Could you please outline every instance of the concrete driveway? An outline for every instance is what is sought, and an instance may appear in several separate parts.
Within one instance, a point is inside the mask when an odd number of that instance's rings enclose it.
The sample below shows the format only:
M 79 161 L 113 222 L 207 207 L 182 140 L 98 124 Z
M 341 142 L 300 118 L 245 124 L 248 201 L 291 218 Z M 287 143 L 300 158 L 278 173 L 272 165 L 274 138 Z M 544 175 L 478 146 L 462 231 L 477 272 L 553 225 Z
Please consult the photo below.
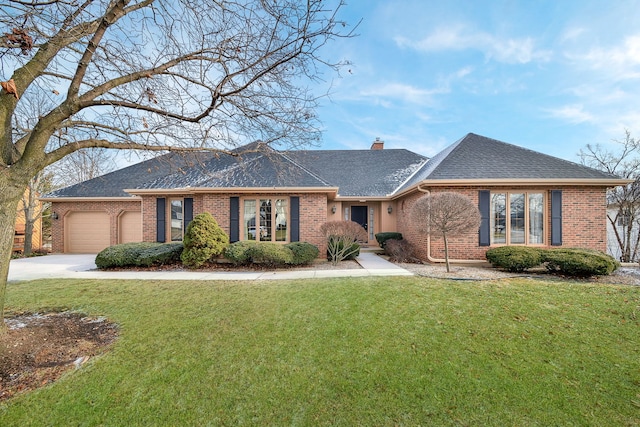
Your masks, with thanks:
M 8 281 L 18 281 L 39 279 L 46 278 L 73 278 L 78 277 L 78 273 L 97 269 L 95 262 L 95 254 L 70 255 L 64 254 L 55 254 L 51 255 L 24 258 L 11 260 L 9 270 Z

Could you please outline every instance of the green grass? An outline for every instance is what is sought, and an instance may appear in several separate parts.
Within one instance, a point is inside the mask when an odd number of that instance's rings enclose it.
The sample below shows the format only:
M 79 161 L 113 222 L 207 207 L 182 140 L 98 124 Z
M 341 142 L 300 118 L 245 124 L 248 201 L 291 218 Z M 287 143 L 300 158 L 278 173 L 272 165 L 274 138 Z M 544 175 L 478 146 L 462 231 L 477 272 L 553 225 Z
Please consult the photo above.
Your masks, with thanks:
M 8 285 L 8 309 L 17 311 L 65 308 L 108 317 L 121 326 L 121 335 L 110 351 L 54 384 L 0 405 L 0 426 L 55 425 L 161 426 L 168 425 L 342 425 L 408 426 L 423 425 L 543 426 L 558 425 L 626 426 L 640 423 L 640 288 L 526 280 L 475 283 L 406 278 L 365 278 L 271 282 L 183 282 L 50 280 Z

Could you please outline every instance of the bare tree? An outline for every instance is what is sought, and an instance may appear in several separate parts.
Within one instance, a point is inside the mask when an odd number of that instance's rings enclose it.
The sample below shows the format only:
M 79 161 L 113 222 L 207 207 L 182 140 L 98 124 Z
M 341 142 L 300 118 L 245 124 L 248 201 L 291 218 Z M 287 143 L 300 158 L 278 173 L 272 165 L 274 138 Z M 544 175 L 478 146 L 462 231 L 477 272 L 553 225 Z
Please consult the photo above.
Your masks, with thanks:
M 637 261 L 639 256 L 640 234 L 640 142 L 632 137 L 629 131 L 625 129 L 625 137 L 623 141 L 613 140 L 618 147 L 618 150 L 608 150 L 600 145 L 588 145 L 579 151 L 579 155 L 583 164 L 623 178 L 635 181 L 625 186 L 620 186 L 609 189 L 607 193 L 607 202 L 608 206 L 607 217 L 613 231 L 620 253 L 620 261 L 625 262 Z
M 54 188 L 59 188 L 75 184 L 98 177 L 114 170 L 116 166 L 111 150 L 102 148 L 95 149 L 84 149 L 73 152 L 51 166 L 47 170 L 51 173 Z
M 367 241 L 368 237 L 365 229 L 358 223 L 351 221 L 338 220 L 340 221 L 330 221 L 325 223 L 321 226 L 320 231 L 327 239 L 327 251 L 333 265 L 341 261 L 349 258 L 359 252 L 360 246 L 359 244 Z
M 420 232 L 433 236 L 443 236 L 447 272 L 450 272 L 448 245 L 448 238 L 475 232 L 479 229 L 481 217 L 477 208 L 469 198 L 458 193 L 448 192 L 428 194 L 418 199 L 412 208 L 411 213 L 412 220 Z
M 103 148 L 165 151 L 189 151 L 212 150 L 229 153 L 231 149 L 254 140 L 291 146 L 318 142 L 320 133 L 315 111 L 319 95 L 305 87 L 308 82 L 322 80 L 324 70 L 336 72 L 341 63 L 321 58 L 324 46 L 334 38 L 352 36 L 348 26 L 336 17 L 343 2 L 338 0 L 329 8 L 326 1 L 256 0 L 233 1 L 205 0 L 90 0 L 82 1 L 44 0 L 7 0 L 0 10 L 0 75 L 3 80 L 0 97 L 0 222 L 0 322 L 3 315 L 11 242 L 17 206 L 31 178 L 46 167 L 74 152 L 88 148 Z M 37 97 L 45 98 L 44 110 L 22 127 L 15 126 L 19 105 Z

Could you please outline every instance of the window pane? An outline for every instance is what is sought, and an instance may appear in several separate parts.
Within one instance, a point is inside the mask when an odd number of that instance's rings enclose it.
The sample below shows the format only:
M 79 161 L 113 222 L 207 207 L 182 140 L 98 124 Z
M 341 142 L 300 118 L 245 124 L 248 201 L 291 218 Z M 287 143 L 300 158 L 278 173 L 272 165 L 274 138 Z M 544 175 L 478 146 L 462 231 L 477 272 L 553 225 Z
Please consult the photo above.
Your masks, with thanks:
M 171 227 L 170 231 L 171 241 L 182 241 L 183 235 L 183 204 L 182 200 L 171 200 Z
M 271 241 L 272 231 L 272 218 L 271 199 L 260 199 L 260 228 L 259 233 L 260 237 L 260 241 Z
M 492 243 L 506 243 L 506 194 L 492 194 L 491 207 L 491 222 L 490 226 L 492 231 Z
M 244 224 L 244 240 L 256 240 L 256 204 L 256 200 L 244 200 L 244 214 L 243 218 Z
M 275 225 L 276 232 L 275 233 L 276 241 L 287 241 L 287 206 L 288 204 L 286 199 L 277 199 L 276 202 Z
M 510 244 L 525 244 L 525 198 L 524 194 L 510 194 Z
M 543 194 L 539 193 L 529 193 L 529 244 L 543 244 Z

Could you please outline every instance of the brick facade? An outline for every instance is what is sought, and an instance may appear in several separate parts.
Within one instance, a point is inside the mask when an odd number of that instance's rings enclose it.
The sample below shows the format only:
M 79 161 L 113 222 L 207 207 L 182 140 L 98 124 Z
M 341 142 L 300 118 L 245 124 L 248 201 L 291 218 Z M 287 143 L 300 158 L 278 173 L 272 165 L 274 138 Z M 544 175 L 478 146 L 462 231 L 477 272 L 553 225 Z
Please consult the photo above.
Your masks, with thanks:
M 479 190 L 488 190 L 493 193 L 540 192 L 545 195 L 544 222 L 545 242 L 537 247 L 551 248 L 551 209 L 549 200 L 551 190 L 562 190 L 562 246 L 594 249 L 606 252 L 606 187 L 586 187 L 580 186 L 550 187 L 440 187 L 432 188 L 432 193 L 449 191 L 463 194 L 471 199 L 477 207 Z M 419 258 L 423 260 L 444 259 L 444 246 L 442 238 L 432 237 L 429 249 L 427 236 L 418 232 L 411 220 L 411 207 L 425 193 L 413 193 L 397 201 L 398 210 L 397 219 L 397 230 L 416 247 Z M 479 233 L 473 233 L 464 236 L 449 238 L 449 259 L 470 260 L 484 260 L 486 251 L 493 246 L 479 246 Z
M 251 198 L 286 198 L 297 195 L 300 199 L 300 240 L 319 246 L 322 255 L 326 250 L 326 242 L 320 231 L 321 225 L 328 220 L 328 211 L 334 203 L 328 203 L 326 194 L 275 194 L 199 193 L 195 194 L 184 194 L 148 196 L 129 201 L 115 200 L 64 202 L 54 202 L 51 209 L 58 215 L 58 219 L 52 221 L 52 252 L 64 252 L 65 218 L 71 211 L 104 211 L 110 218 L 110 241 L 112 245 L 118 243 L 118 218 L 126 211 L 141 211 L 143 241 L 156 242 L 156 197 L 165 197 L 168 205 L 170 199 L 193 197 L 193 215 L 209 211 L 226 233 L 230 233 L 230 197 Z M 606 251 L 606 188 L 573 186 L 559 187 L 523 187 L 515 189 L 511 187 L 437 187 L 432 189 L 432 193 L 450 191 L 461 193 L 469 197 L 477 206 L 479 189 L 495 192 L 542 192 L 545 196 L 544 224 L 545 243 L 539 247 L 550 247 L 550 190 L 555 189 L 562 190 L 562 238 L 564 247 L 579 247 Z M 412 206 L 424 193 L 416 192 L 394 201 L 393 215 L 389 214 L 383 231 L 394 229 L 403 234 L 404 238 L 412 242 L 423 260 L 444 258 L 443 238 L 432 237 L 428 251 L 428 237 L 417 232 L 410 215 Z M 449 239 L 450 258 L 464 260 L 484 260 L 487 247 L 478 246 L 478 233 Z

